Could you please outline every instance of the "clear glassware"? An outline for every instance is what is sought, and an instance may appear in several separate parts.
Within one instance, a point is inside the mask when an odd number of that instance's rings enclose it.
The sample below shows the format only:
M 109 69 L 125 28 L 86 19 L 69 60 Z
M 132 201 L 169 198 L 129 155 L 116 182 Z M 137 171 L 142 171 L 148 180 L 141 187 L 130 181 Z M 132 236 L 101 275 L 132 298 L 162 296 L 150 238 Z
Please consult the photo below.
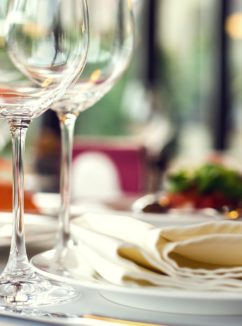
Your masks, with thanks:
M 0 277 L 0 305 L 11 307 L 31 306 L 54 303 L 66 300 L 69 295 L 73 295 L 71 287 L 65 288 L 53 283 L 35 271 L 34 267 L 29 262 L 26 251 L 24 228 L 24 182 L 23 159 L 26 134 L 31 120 L 42 114 L 52 103 L 60 98 L 69 86 L 79 75 L 85 64 L 88 45 L 88 26 L 87 5 L 85 0 L 2 0 L 0 6 L 0 73 L 1 77 L 0 86 L 0 118 L 7 119 L 12 137 L 13 159 L 13 231 L 10 252 L 7 264 Z
M 77 82 L 70 87 L 63 98 L 59 101 L 51 108 L 56 111 L 59 118 L 61 128 L 62 150 L 60 187 L 61 199 L 61 204 L 59 218 L 59 229 L 56 246 L 51 250 L 38 254 L 31 259 L 32 264 L 43 272 L 46 272 L 60 277 L 60 279 L 69 277 L 76 278 L 72 270 L 77 270 L 82 268 L 82 263 L 79 259 L 75 243 L 72 238 L 70 231 L 70 204 L 71 182 L 71 167 L 74 129 L 76 120 L 80 113 L 89 108 L 101 98 L 109 91 L 125 70 L 129 63 L 132 54 L 134 41 L 134 32 L 132 8 L 131 1 L 125 0 L 88 0 L 89 18 L 89 49 L 86 64 L 83 72 Z
M 2 119 L 1 121 L 0 119 L 0 128 L 1 132 L 0 137 L 0 152 L 2 152 L 7 145 L 9 142 L 10 144 L 11 139 L 11 135 L 9 134 L 9 130 L 8 125 L 6 121 Z

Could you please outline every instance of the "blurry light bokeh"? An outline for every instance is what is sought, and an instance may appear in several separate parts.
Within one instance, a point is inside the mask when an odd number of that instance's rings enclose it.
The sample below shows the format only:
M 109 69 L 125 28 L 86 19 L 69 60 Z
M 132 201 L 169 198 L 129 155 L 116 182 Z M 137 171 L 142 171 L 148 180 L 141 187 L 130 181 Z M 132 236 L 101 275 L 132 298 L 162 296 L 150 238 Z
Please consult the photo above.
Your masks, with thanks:
M 227 33 L 231 38 L 241 40 L 242 38 L 242 13 L 235 13 L 227 17 L 225 28 L 225 29 Z

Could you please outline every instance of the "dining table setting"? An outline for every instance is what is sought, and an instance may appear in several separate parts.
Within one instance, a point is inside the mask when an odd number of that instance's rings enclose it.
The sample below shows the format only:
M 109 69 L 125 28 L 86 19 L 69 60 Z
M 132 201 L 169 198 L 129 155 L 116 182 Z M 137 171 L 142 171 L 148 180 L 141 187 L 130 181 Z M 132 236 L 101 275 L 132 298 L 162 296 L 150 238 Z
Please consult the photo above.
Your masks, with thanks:
M 173 326 L 240 325 L 242 316 L 242 233 L 241 212 L 242 172 L 224 165 L 222 161 L 209 160 L 201 167 L 172 171 L 166 174 L 161 191 L 134 195 L 123 194 L 112 200 L 97 201 L 71 197 L 73 183 L 83 182 L 72 178 L 72 158 L 75 123 L 81 113 L 90 108 L 109 92 L 125 72 L 131 60 L 135 43 L 134 22 L 132 0 L 4 0 L 0 6 L 0 118 L 7 121 L 12 141 L 12 161 L 9 166 L 4 160 L 0 161 L 0 168 L 11 177 L 0 184 L 0 325 L 82 325 Z M 27 132 L 32 121 L 45 113 L 49 109 L 56 113 L 61 131 L 60 188 L 58 193 L 32 193 L 25 188 L 24 157 Z
M 164 193 L 148 194 L 141 196 L 127 196 L 103 202 L 92 200 L 80 199 L 70 203 L 70 232 L 73 243 L 61 249 L 64 253 L 59 260 L 56 235 L 59 231 L 57 215 L 61 199 L 60 194 L 48 193 L 32 193 L 32 200 L 39 212 L 26 213 L 25 218 L 26 243 L 31 264 L 46 278 L 55 283 L 64 285 L 65 289 L 74 289 L 73 296 L 62 302 L 46 305 L 22 307 L 16 306 L 14 310 L 6 309 L 0 311 L 1 318 L 12 325 L 19 325 L 34 322 L 38 324 L 91 325 L 165 325 L 239 325 L 241 321 L 241 256 L 240 252 L 242 224 L 240 218 L 232 219 L 220 212 L 211 212 L 211 207 L 207 209 L 177 209 L 157 212 L 145 211 L 152 206 L 147 205 L 147 199 L 163 198 Z M 1 266 L 4 267 L 11 238 L 12 229 L 10 212 L 0 213 L 1 221 Z M 56 259 L 53 259 L 53 252 L 57 252 Z M 144 206 L 141 210 L 141 200 Z

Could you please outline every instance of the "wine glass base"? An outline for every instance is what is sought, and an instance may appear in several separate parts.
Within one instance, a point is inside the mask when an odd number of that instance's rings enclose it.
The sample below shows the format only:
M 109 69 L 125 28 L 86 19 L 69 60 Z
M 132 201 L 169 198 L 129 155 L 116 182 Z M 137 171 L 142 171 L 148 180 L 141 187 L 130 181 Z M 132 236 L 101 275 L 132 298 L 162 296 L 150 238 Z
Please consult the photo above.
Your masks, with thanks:
M 0 276 L 0 306 L 3 307 L 13 308 L 30 307 L 55 305 L 67 302 L 75 299 L 79 297 L 80 293 L 75 289 L 71 286 L 53 281 L 46 278 L 31 269 L 28 270 L 28 271 L 21 273 L 21 275 L 12 274 L 8 272 L 4 273 Z
M 58 281 L 66 282 L 70 284 L 74 284 L 82 278 L 87 278 L 88 273 L 84 261 L 80 257 L 80 253 L 74 244 L 66 247 L 61 250 L 56 248 L 51 250 L 46 251 L 36 255 L 31 259 L 31 263 L 36 269 L 40 273 L 45 276 Z

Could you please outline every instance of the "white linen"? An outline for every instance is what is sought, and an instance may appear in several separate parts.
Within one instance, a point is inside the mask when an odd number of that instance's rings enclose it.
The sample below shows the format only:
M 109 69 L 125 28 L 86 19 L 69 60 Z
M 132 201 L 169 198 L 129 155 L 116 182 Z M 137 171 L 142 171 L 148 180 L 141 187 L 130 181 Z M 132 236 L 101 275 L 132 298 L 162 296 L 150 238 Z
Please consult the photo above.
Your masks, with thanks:
M 178 226 L 157 228 L 150 224 L 135 219 L 131 217 L 106 214 L 87 214 L 82 217 L 77 218 L 72 221 L 72 233 L 78 244 L 79 251 L 87 278 L 94 279 L 97 274 L 110 283 L 121 285 L 146 286 L 148 285 L 191 289 L 192 290 L 209 290 L 207 289 L 242 291 L 242 242 L 242 222 L 224 221 L 198 224 L 189 226 Z M 83 276 L 83 271 L 74 271 Z

